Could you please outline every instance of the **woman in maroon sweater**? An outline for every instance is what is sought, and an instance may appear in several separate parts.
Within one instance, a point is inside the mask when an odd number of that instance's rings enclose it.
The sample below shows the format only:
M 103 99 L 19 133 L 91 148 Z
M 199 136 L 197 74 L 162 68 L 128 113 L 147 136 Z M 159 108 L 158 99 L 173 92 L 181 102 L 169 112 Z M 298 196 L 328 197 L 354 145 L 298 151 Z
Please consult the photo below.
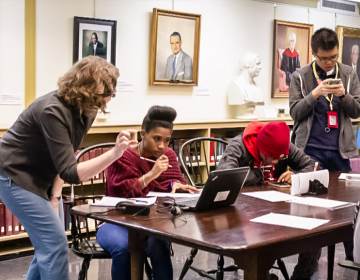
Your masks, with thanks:
M 174 192 L 178 190 L 189 192 L 197 192 L 196 188 L 187 185 L 180 171 L 175 152 L 168 147 L 172 134 L 173 122 L 176 117 L 176 112 L 173 108 L 162 106 L 153 106 L 149 110 L 143 121 L 141 134 L 142 139 L 137 148 L 138 149 L 127 149 L 121 158 L 115 162 L 108 168 L 107 177 L 107 195 L 111 196 L 130 197 L 136 197 L 145 196 L 149 191 L 170 192 Z M 102 247 L 112 255 L 112 279 L 130 279 L 130 258 L 128 250 L 128 232 L 126 228 L 120 226 L 109 224 L 105 224 L 99 228 L 97 235 L 97 240 Z M 158 280 L 168 280 L 173 278 L 172 266 L 170 256 L 169 242 L 149 236 L 145 250 L 151 261 L 153 273 L 153 279 Z M 144 158 L 155 160 L 155 163 L 144 160 Z

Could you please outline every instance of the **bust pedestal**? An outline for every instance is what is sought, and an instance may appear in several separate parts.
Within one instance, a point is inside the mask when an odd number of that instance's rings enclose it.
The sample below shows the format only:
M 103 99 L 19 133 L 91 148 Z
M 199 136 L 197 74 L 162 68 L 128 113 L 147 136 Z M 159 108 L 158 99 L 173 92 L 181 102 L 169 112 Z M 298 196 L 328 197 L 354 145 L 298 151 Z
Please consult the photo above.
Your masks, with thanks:
M 247 103 L 239 105 L 230 105 L 230 109 L 231 115 L 232 118 L 241 119 L 252 120 L 256 120 L 259 118 L 263 118 L 264 116 L 264 102 L 259 102 L 255 103 Z M 262 106 L 257 106 L 260 105 Z

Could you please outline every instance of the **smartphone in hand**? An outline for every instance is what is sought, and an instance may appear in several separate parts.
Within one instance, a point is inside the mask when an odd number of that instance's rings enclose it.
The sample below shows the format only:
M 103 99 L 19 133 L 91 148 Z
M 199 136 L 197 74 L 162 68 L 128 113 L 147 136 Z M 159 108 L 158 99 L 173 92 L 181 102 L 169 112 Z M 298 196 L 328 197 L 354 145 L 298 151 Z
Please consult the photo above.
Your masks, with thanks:
M 342 80 L 340 79 L 328 79 L 323 82 L 327 85 L 338 85 L 342 83 Z

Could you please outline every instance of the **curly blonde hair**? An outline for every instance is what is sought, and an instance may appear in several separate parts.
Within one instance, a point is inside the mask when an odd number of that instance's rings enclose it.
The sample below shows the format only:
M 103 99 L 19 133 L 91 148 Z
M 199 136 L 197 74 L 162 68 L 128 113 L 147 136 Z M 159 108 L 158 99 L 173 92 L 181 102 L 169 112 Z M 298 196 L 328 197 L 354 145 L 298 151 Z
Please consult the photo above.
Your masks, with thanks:
M 84 111 L 99 109 L 104 111 L 106 106 L 105 96 L 111 96 L 115 91 L 117 80 L 119 76 L 119 70 L 113 65 L 108 62 L 104 59 L 96 56 L 88 56 L 78 62 L 58 80 L 58 93 L 68 105 L 76 107 Z

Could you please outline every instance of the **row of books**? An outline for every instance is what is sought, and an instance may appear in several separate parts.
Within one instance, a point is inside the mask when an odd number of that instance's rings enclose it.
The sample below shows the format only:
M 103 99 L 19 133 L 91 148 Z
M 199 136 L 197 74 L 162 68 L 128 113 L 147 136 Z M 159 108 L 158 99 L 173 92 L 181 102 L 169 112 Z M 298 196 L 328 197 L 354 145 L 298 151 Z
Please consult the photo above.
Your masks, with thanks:
M 21 232 L 24 232 L 24 228 L 20 223 L 16 216 L 7 208 L 6 208 L 4 204 L 0 202 L 0 236 L 11 235 L 17 234 Z

